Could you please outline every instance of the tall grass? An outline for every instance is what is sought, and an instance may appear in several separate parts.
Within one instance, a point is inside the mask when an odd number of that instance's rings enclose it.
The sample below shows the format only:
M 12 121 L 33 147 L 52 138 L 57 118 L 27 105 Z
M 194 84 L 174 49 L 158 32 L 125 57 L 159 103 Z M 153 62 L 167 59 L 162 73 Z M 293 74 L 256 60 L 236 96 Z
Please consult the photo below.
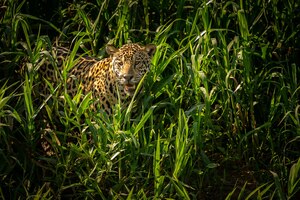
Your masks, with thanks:
M 299 195 L 299 136 L 300 132 L 299 111 L 299 61 L 296 57 L 299 53 L 299 26 L 294 25 L 300 20 L 298 1 L 230 1 L 226 2 L 206 1 L 179 1 L 177 5 L 172 1 L 97 1 L 86 3 L 57 1 L 56 13 L 52 13 L 48 20 L 31 14 L 33 4 L 6 0 L 1 8 L 4 14 L 0 19 L 1 27 L 0 66 L 6 76 L 1 78 L 0 97 L 0 163 L 0 194 L 3 199 L 32 198 L 137 199 L 264 199 L 297 199 Z M 122 109 L 117 103 L 112 116 L 91 110 L 89 94 L 83 97 L 80 90 L 76 96 L 69 96 L 65 89 L 68 72 L 76 63 L 76 53 L 104 57 L 104 43 L 112 43 L 118 46 L 131 41 L 145 43 L 154 42 L 158 47 L 152 61 L 152 68 L 139 86 L 141 93 L 135 95 L 128 108 Z M 38 95 L 40 82 L 45 81 L 38 72 L 38 68 L 46 59 L 56 66 L 51 48 L 52 35 L 58 36 L 62 45 L 72 47 L 63 72 L 56 71 L 61 83 L 46 82 L 49 93 L 44 99 Z M 43 153 L 40 143 L 46 140 L 53 154 L 49 157 Z M 14 74 L 18 66 L 22 67 L 23 77 Z

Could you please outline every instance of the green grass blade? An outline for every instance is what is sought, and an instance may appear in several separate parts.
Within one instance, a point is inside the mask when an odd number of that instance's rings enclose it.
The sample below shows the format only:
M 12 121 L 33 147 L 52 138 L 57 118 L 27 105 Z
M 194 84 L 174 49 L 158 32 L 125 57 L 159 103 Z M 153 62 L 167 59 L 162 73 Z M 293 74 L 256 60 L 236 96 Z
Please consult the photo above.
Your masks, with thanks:
M 278 174 L 274 172 L 270 171 L 273 176 L 275 183 L 277 193 L 278 197 L 280 200 L 284 200 L 286 199 L 284 194 L 282 188 Z

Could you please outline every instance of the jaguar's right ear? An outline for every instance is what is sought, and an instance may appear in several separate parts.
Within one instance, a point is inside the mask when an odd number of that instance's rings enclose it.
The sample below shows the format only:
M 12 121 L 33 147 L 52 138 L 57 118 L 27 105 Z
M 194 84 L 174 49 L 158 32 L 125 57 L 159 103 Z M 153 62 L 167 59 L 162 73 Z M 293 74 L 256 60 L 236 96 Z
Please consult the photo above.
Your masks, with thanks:
M 156 50 L 156 45 L 152 44 L 147 44 L 145 47 L 145 49 L 149 56 L 152 57 L 154 54 Z
M 118 52 L 118 49 L 112 45 L 107 45 L 106 47 L 106 51 L 109 55 L 113 55 L 114 53 Z

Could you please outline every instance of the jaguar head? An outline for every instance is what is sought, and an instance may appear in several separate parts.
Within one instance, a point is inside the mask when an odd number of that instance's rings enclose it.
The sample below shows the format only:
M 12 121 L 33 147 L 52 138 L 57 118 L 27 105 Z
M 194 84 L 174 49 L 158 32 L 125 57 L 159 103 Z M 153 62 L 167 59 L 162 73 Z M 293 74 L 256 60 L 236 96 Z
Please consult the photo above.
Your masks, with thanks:
M 106 48 L 107 53 L 112 56 L 112 68 L 117 78 L 120 87 L 123 92 L 131 97 L 134 93 L 136 88 L 142 77 L 149 71 L 151 64 L 151 59 L 156 50 L 156 46 L 152 44 L 147 44 L 149 45 L 142 46 L 138 44 L 125 44 L 119 49 L 109 44 Z

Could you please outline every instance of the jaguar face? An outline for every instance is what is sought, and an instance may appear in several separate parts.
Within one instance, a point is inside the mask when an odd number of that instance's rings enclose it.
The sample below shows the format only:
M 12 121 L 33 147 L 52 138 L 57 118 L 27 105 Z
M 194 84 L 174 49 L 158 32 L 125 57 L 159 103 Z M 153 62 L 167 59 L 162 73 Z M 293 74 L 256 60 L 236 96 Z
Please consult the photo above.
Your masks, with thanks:
M 120 87 L 124 92 L 126 94 L 130 96 L 134 94 L 136 88 L 142 77 L 149 71 L 151 64 L 151 59 L 156 50 L 156 46 L 152 44 L 149 44 L 145 46 L 141 46 L 137 44 L 127 44 L 122 46 L 122 47 L 118 49 L 112 46 L 107 46 L 106 50 L 112 57 L 112 69 L 115 74 Z

